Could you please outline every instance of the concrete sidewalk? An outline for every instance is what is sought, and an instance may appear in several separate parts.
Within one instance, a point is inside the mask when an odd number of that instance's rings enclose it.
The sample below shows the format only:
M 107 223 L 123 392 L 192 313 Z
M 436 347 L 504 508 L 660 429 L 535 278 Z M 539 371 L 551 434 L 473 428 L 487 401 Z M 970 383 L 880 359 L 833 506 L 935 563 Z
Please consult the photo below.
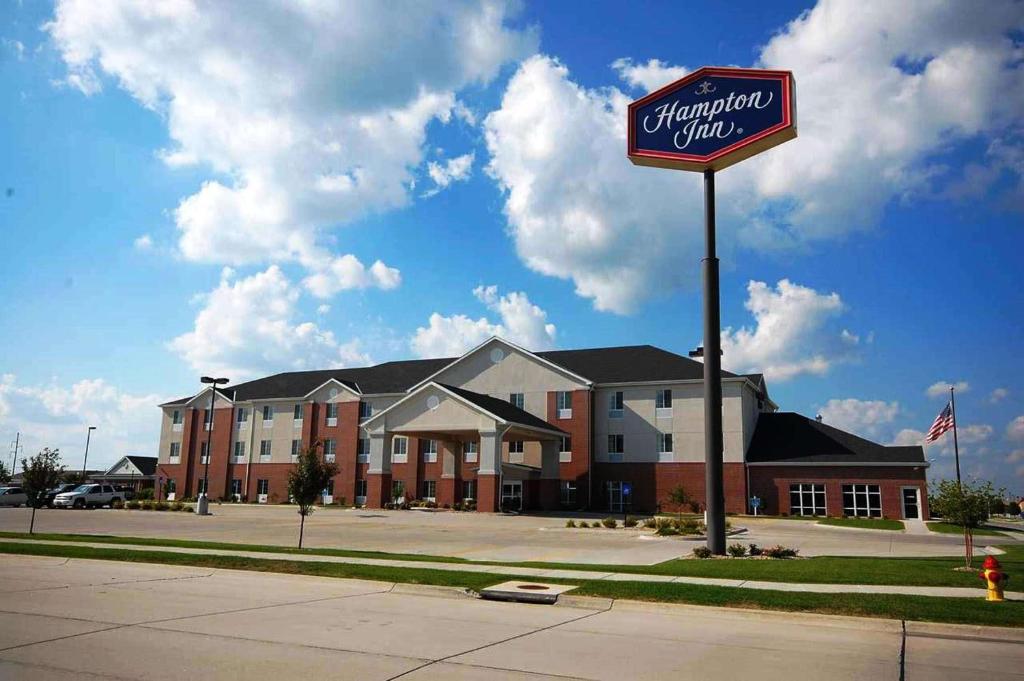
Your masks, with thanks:
M 493 574 L 498 576 L 528 577 L 538 579 L 586 580 L 677 583 L 763 590 L 821 593 L 852 593 L 906 595 L 964 598 L 984 598 L 984 588 L 935 587 L 892 585 L 821 584 L 797 583 L 626 573 L 484 565 L 469 563 L 453 563 L 284 553 L 153 546 L 96 542 L 42 541 L 0 538 L 0 543 L 34 543 L 67 546 L 83 546 L 96 548 L 166 552 L 186 554 L 242 557 L 262 559 L 350 564 Z M 1006 600 L 1024 600 L 1024 592 L 1006 592 Z
M 450 679 L 454 681 L 620 681 L 627 678 L 642 681 L 753 678 L 763 681 L 802 679 L 902 681 L 950 681 L 970 678 L 1019 679 L 1024 630 L 933 624 L 888 620 L 578 598 L 553 606 L 500 603 L 472 598 L 457 590 L 380 582 L 175 566 L 26 556 L 1 556 L 0 561 L 0 677 L 7 681 L 91 679 L 166 681 L 197 678 L 263 680 L 318 678 L 366 681 Z

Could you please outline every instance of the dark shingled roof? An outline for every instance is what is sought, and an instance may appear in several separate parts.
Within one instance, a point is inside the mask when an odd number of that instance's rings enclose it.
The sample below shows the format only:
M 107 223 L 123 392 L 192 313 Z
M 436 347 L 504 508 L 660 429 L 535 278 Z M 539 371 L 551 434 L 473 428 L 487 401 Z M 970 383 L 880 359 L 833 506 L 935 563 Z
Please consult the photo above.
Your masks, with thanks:
M 676 380 L 699 380 L 703 378 L 703 363 L 650 345 L 605 348 L 538 352 L 537 355 L 595 383 L 608 383 Z M 736 377 L 733 373 L 722 371 L 722 377 Z
M 160 407 L 172 406 L 185 404 L 192 400 L 197 395 L 193 394 L 185 397 L 160 404 Z M 235 400 L 235 390 L 232 388 L 223 389 L 221 388 L 217 388 L 217 393 L 230 400 Z M 204 389 L 199 392 L 203 392 Z
M 154 457 L 131 455 L 125 456 L 135 467 L 139 469 L 140 473 L 145 476 L 150 476 L 155 473 L 158 457 Z
M 445 384 L 437 383 L 444 388 L 496 416 L 510 422 L 550 431 L 565 432 L 544 420 L 537 417 L 505 400 L 482 394 Z
M 841 463 L 860 464 L 864 463 L 921 464 L 925 462 L 923 448 L 919 446 L 883 446 L 796 413 L 760 413 L 747 457 L 749 463 Z

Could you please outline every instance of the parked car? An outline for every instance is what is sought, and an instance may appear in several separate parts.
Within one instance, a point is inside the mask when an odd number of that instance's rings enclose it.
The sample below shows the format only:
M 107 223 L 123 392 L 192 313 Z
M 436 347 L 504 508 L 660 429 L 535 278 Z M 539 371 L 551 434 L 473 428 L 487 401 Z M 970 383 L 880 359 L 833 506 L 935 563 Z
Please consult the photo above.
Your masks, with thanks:
M 56 495 L 53 506 L 60 508 L 86 508 L 99 507 L 123 500 L 123 496 L 110 485 L 103 485 L 95 483 L 88 483 L 77 486 L 74 490 Z
M 49 490 L 42 496 L 41 504 L 53 509 L 55 497 L 59 494 L 70 492 L 74 490 L 78 485 L 70 483 L 65 483 Z
M 12 506 L 16 507 L 22 505 L 27 504 L 28 498 L 23 488 L 17 487 L 0 487 L 0 506 Z

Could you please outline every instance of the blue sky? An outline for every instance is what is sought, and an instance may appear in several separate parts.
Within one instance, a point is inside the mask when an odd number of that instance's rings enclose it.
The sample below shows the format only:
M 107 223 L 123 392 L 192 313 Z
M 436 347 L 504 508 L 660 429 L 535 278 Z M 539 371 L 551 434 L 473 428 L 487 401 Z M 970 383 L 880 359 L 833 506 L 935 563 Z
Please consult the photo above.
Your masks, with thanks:
M 6 247 L 0 282 L 5 337 L 0 347 L 0 452 L 20 429 L 30 453 L 43 445 L 60 446 L 71 464 L 80 462 L 86 422 L 99 423 L 90 459 L 108 464 L 124 453 L 154 453 L 159 399 L 193 393 L 199 373 L 215 370 L 237 380 L 281 370 L 449 354 L 496 332 L 536 349 L 649 343 L 683 353 L 700 342 L 700 185 L 698 176 L 630 166 L 617 127 L 622 105 L 702 64 L 790 68 L 797 78 L 799 138 L 718 176 L 726 367 L 767 373 L 775 402 L 884 442 L 917 442 L 944 403 L 925 393 L 935 382 L 965 382 L 958 404 L 965 470 L 1024 492 L 1024 390 L 1021 274 L 1024 144 L 1021 4 L 995 3 L 983 18 L 958 5 L 858 13 L 849 3 L 737 3 L 682 10 L 672 3 L 544 3 L 350 8 L 328 17 L 299 16 L 272 3 L 255 3 L 249 18 L 222 16 L 215 5 L 184 3 L 151 16 L 126 7 L 102 14 L 90 3 L 24 2 L 0 7 L 0 225 Z M 929 448 L 938 476 L 951 472 L 949 445 Z

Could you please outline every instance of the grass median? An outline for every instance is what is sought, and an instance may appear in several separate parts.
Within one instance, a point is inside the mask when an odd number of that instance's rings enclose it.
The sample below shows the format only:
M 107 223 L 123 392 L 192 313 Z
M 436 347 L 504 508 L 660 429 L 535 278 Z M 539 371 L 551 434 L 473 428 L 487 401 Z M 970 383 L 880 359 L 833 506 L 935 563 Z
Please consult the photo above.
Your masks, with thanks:
M 927 522 L 926 524 L 929 530 L 936 533 L 945 534 L 963 535 L 963 527 L 959 525 L 943 522 Z M 1006 536 L 1001 532 L 996 530 L 980 527 L 973 530 L 973 536 Z
M 684 584 L 545 579 L 544 582 L 569 583 L 579 586 L 572 594 L 610 598 L 766 610 L 790 611 L 996 626 L 1024 627 L 1024 603 L 1012 602 L 994 604 L 978 599 L 943 598 L 899 595 L 860 594 L 823 594 L 759 590 Z M 38 542 L 0 543 L 0 554 L 13 554 L 229 569 L 457 587 L 475 590 L 503 581 L 512 576 L 419 568 L 384 567 L 326 562 L 267 559 L 242 556 L 226 556 L 168 552 L 164 551 L 49 544 Z
M 866 529 L 890 531 L 899 531 L 905 529 L 904 523 L 898 520 L 874 518 L 843 517 L 845 518 L 823 518 L 818 520 L 818 524 L 831 526 L 862 529 Z

